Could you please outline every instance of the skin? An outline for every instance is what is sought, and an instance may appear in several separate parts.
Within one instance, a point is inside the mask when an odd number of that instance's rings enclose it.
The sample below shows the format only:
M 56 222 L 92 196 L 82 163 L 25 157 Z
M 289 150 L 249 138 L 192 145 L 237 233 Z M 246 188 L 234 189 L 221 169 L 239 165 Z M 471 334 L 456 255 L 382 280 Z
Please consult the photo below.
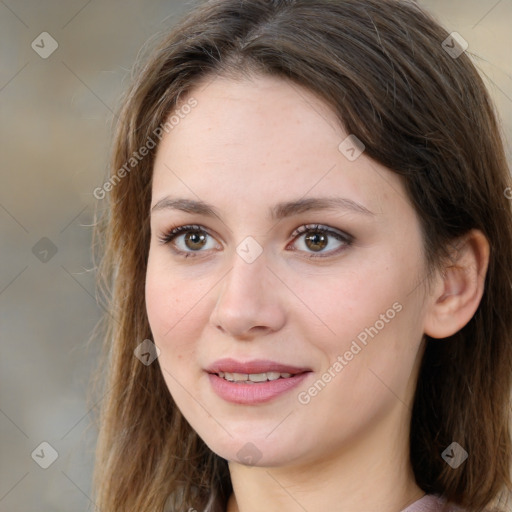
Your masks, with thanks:
M 425 286 L 426 269 L 419 221 L 397 175 L 363 155 L 351 162 L 337 148 L 347 135 L 328 106 L 310 92 L 276 78 L 258 76 L 237 80 L 218 77 L 193 89 L 197 105 L 162 140 L 157 153 L 152 186 L 152 208 L 167 196 L 207 201 L 219 211 L 219 218 L 165 208 L 151 210 L 151 238 L 146 285 L 147 314 L 156 345 L 161 349 L 159 360 L 168 389 L 188 422 L 215 453 L 228 460 L 234 491 L 227 508 L 228 512 L 328 510 L 398 512 L 425 494 L 415 483 L 408 457 L 410 410 L 423 348 L 423 333 L 439 338 L 449 336 L 468 322 L 480 302 L 488 259 L 488 243 L 480 232 L 472 231 L 450 268 L 435 275 L 431 288 Z M 204 368 L 224 356 L 240 360 L 269 359 L 313 370 L 301 386 L 264 404 L 243 405 L 226 402 L 213 391 Z M 342 209 L 304 212 L 278 221 L 268 219 L 267 210 L 276 203 L 300 198 L 337 196 L 357 201 L 374 214 L 370 216 Z M 350 348 L 352 341 L 397 303 L 403 307 L 307 404 L 298 402 L 298 393 L 306 391 Z M 172 226 L 196 224 L 206 230 L 207 245 L 199 251 L 180 234 L 173 243 L 196 257 L 181 257 L 159 240 Z M 309 224 L 321 224 L 353 236 L 353 244 L 347 245 L 331 236 L 326 247 L 317 253 L 304 235 L 290 236 L 296 228 Z M 264 251 L 250 264 L 235 252 L 238 245 L 250 235 Z M 259 458 L 252 467 L 241 463 L 239 451 L 251 442 Z M 308 256 L 331 253 L 326 258 Z

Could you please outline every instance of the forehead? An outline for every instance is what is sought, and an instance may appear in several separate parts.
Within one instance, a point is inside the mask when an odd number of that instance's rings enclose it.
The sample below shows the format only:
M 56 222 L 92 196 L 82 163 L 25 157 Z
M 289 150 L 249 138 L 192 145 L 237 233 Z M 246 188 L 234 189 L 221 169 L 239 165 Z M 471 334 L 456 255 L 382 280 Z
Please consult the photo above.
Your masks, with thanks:
M 354 160 L 348 159 L 345 152 L 348 136 L 331 108 L 309 91 L 295 84 L 273 77 L 259 77 L 254 79 L 234 80 L 219 78 L 204 82 L 189 93 L 185 100 L 193 98 L 198 104 L 179 117 L 179 122 L 162 138 L 155 163 L 153 181 L 153 204 L 169 194 L 194 198 L 209 197 L 208 202 L 224 204 L 226 200 L 248 206 L 256 201 L 272 203 L 300 197 L 342 195 L 363 204 L 370 210 L 378 212 L 383 209 L 383 201 L 396 200 L 396 194 L 405 199 L 405 193 L 398 176 L 363 155 Z

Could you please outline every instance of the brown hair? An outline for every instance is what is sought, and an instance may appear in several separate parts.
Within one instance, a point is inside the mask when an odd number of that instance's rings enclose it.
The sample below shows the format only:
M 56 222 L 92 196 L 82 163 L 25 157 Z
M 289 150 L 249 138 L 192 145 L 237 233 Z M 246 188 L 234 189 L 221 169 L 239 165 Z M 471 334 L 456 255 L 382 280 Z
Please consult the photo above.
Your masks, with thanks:
M 364 143 L 366 155 L 400 175 L 422 225 L 426 261 L 431 270 L 443 266 L 450 244 L 473 228 L 482 230 L 492 248 L 483 297 L 476 313 L 466 326 L 448 339 L 438 340 L 425 336 L 426 346 L 415 395 L 410 433 L 410 458 L 416 481 L 425 492 L 439 494 L 471 511 L 480 511 L 512 487 L 510 475 L 512 456 L 510 395 L 512 387 L 512 214 L 506 195 L 510 181 L 502 140 L 489 95 L 466 51 L 456 58 L 441 45 L 450 35 L 434 19 L 411 1 L 381 0 L 220 0 L 204 3 L 174 28 L 136 71 L 119 116 L 112 157 L 108 207 L 98 226 L 102 255 L 98 283 L 108 294 L 110 318 L 106 335 L 107 369 L 95 474 L 95 501 L 102 512 L 197 509 L 223 512 L 232 489 L 226 461 L 212 452 L 183 418 L 166 387 L 158 362 L 146 367 L 132 354 L 136 346 L 151 335 L 146 314 L 144 289 L 149 243 L 149 214 L 152 172 L 159 128 L 179 106 L 180 99 L 204 79 L 219 74 L 237 77 L 241 72 L 269 74 L 293 82 L 317 94 L 333 109 L 347 133 L 354 134 Z M 443 461 L 440 453 L 455 440 L 470 454 L 465 463 L 455 470 Z M 139 159 L 139 149 L 154 141 L 147 155 Z M 133 169 L 125 166 L 137 154 Z

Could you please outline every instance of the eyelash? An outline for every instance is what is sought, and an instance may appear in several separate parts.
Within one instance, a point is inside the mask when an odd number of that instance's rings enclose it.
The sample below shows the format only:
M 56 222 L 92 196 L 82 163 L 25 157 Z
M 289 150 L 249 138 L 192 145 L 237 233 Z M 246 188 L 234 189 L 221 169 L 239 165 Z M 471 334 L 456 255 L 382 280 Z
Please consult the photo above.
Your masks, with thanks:
M 331 236 L 337 240 L 343 242 L 345 245 L 334 250 L 332 250 L 326 255 L 309 253 L 309 258 L 325 258 L 333 256 L 344 250 L 354 242 L 354 237 L 346 233 L 341 232 L 319 224 L 308 224 L 294 230 L 291 235 L 295 239 L 302 235 L 310 232 L 323 234 Z M 195 232 L 204 233 L 211 236 L 206 229 L 198 225 L 182 225 L 170 228 L 166 233 L 158 237 L 161 244 L 165 245 L 171 243 L 177 236 L 191 231 Z M 173 246 L 172 251 L 185 258 L 192 257 L 196 257 L 198 253 L 206 251 L 183 251 Z

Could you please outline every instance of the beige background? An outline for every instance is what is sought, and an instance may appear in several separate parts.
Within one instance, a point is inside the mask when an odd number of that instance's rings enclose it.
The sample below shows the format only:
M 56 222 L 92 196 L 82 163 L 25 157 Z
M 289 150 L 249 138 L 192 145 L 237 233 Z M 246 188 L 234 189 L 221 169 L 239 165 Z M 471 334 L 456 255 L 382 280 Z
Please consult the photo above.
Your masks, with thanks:
M 101 312 L 94 299 L 94 275 L 90 254 L 91 223 L 94 200 L 92 191 L 103 182 L 111 133 L 112 117 L 133 61 L 144 42 L 173 25 L 180 14 L 190 9 L 196 2 L 125 0 L 80 0 L 66 1 L 0 0 L 0 149 L 2 184 L 0 191 L 1 266 L 0 277 L 1 382 L 0 387 L 0 512 L 95 510 L 89 498 L 95 433 L 85 398 L 89 377 L 96 364 L 97 348 L 85 346 Z M 419 2 L 431 10 L 450 31 L 458 31 L 469 43 L 469 52 L 477 55 L 478 68 L 485 73 L 503 123 L 510 158 L 512 135 L 512 63 L 510 59 L 512 0 L 430 0 Z M 51 444 L 60 455 L 48 469 L 41 469 L 30 456 L 43 440 Z M 58 49 L 45 60 L 30 47 L 33 40 L 45 30 L 58 42 Z M 50 239 L 57 252 L 46 263 L 37 258 L 32 248 L 43 237 Z M 39 460 L 49 460 L 48 448 L 43 458 L 39 448 Z M 52 250 L 48 242 L 39 242 L 45 250 Z

